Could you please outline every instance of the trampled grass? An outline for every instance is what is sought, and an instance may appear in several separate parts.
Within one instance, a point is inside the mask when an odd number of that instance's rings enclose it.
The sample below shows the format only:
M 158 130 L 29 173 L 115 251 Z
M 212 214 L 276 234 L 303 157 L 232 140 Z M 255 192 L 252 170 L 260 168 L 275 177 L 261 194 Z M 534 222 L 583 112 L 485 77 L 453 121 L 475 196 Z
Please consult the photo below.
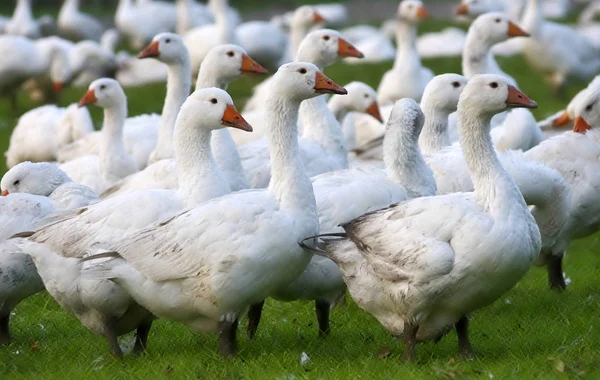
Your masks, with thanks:
M 470 361 L 463 361 L 456 354 L 456 337 L 451 333 L 437 344 L 429 343 L 418 346 L 416 364 L 406 364 L 401 361 L 402 343 L 393 339 L 371 316 L 361 311 L 349 298 L 332 313 L 332 334 L 326 339 L 318 339 L 313 304 L 267 302 L 258 334 L 254 341 L 249 341 L 240 328 L 240 353 L 237 359 L 225 360 L 216 355 L 216 335 L 197 335 L 181 325 L 165 321 L 156 321 L 150 335 L 148 354 L 142 357 L 127 357 L 120 362 L 108 355 L 104 339 L 89 332 L 73 316 L 62 311 L 48 295 L 40 294 L 22 303 L 16 310 L 11 324 L 14 342 L 10 347 L 0 349 L 0 379 L 53 379 L 76 378 L 119 379 L 301 379 L 313 379 L 472 378 L 499 379 L 600 377 L 600 299 L 598 280 L 600 276 L 599 238 L 595 236 L 573 243 L 565 262 L 566 274 L 572 281 L 566 293 L 556 294 L 547 289 L 545 271 L 534 267 L 524 280 L 492 306 L 475 314 L 471 326 L 471 337 L 477 357 Z M 501 66 L 516 78 L 522 90 L 539 103 L 540 108 L 534 112 L 539 119 L 562 108 L 583 83 L 572 87 L 565 98 L 557 98 L 539 75 L 528 67 L 520 57 L 500 60 Z M 327 74 L 340 84 L 360 79 L 375 87 L 391 63 L 353 66 L 339 64 L 327 70 Z M 160 111 L 164 95 L 164 84 L 126 90 L 131 115 Z M 0 151 L 4 152 L 17 115 L 3 99 L 0 104 Z M 423 62 L 437 73 L 460 72 L 460 59 L 430 59 Z M 229 90 L 240 107 L 257 79 L 249 78 L 233 84 Z M 68 89 L 61 99 L 61 106 L 75 101 L 84 93 L 84 89 Z M 311 360 L 301 364 L 301 353 L 306 353 Z M 35 106 L 21 98 L 24 109 Z M 96 109 L 92 116 L 99 121 L 101 113 Z M 426 25 L 427 29 L 439 29 L 439 25 Z

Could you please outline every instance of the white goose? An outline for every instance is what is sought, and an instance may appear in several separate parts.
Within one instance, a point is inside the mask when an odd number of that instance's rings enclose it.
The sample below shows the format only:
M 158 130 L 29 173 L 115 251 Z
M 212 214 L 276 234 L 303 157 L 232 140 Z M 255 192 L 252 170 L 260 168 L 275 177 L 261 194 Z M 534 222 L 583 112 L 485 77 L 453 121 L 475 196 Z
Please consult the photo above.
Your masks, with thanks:
M 297 119 L 301 101 L 322 93 L 341 93 L 346 91 L 323 75 L 316 66 L 308 63 L 291 63 L 282 66 L 274 76 L 269 103 L 269 147 L 273 161 L 273 179 L 269 189 L 239 192 L 214 199 L 160 224 L 132 235 L 115 246 L 115 258 L 91 268 L 90 278 L 108 278 L 128 291 L 135 300 L 159 317 L 179 321 L 196 330 L 219 331 L 221 355 L 233 355 L 237 352 L 236 332 L 239 319 L 251 305 L 261 301 L 300 275 L 309 262 L 312 255 L 298 246 L 298 241 L 318 231 L 318 223 L 314 194 L 300 158 L 297 136 Z
M 245 73 L 266 73 L 266 70 L 248 56 L 242 47 L 234 45 L 219 45 L 211 50 L 202 64 L 196 85 L 196 89 L 211 87 L 217 87 L 225 90 L 230 82 Z M 175 159 L 164 159 L 153 164 L 141 171 L 126 178 L 115 185 L 102 194 L 102 198 L 109 198 L 137 190 L 150 189 L 178 189 L 179 185 Z M 217 166 L 221 169 L 233 191 L 236 191 L 250 187 L 244 173 L 236 146 L 226 128 L 213 132 L 211 143 Z
M 22 253 L 13 240 L 5 240 L 16 233 L 30 229 L 44 223 L 44 218 L 66 209 L 71 209 L 97 202 L 99 198 L 92 190 L 84 186 L 73 183 L 69 177 L 54 164 L 24 162 L 11 169 L 3 176 L 0 186 L 2 193 L 0 200 L 0 220 L 3 226 L 0 236 L 0 271 L 4 272 L 0 280 L 0 345 L 6 345 L 10 343 L 9 323 L 11 312 L 17 304 L 26 298 L 44 289 L 44 286 L 31 259 Z
M 210 150 L 210 139 L 212 130 L 229 126 L 252 131 L 250 127 L 236 110 L 229 95 L 220 89 L 198 89 L 186 100 L 178 117 L 174 140 L 176 144 L 177 168 L 182 179 L 180 191 L 164 190 L 154 190 L 140 191 L 111 199 L 78 211 L 73 215 L 36 231 L 28 241 L 22 243 L 24 252 L 31 255 L 48 291 L 65 309 L 75 313 L 84 325 L 94 332 L 104 336 L 108 339 L 110 352 L 117 356 L 123 356 L 116 337 L 137 328 L 138 334 L 135 350 L 139 352 L 145 349 L 148 331 L 153 317 L 133 302 L 130 297 L 116 285 L 108 281 L 81 279 L 82 264 L 78 261 L 84 256 L 86 250 L 112 246 L 123 236 L 168 218 L 186 207 L 194 206 L 207 200 L 230 192 L 228 184 L 216 166 Z
M 312 176 L 329 171 L 344 169 L 348 167 L 348 161 L 347 152 L 344 146 L 344 136 L 339 123 L 327 105 L 326 98 L 322 96 L 303 102 L 300 108 L 299 122 L 302 129 L 302 137 L 299 144 L 302 159 L 308 174 Z M 298 59 L 309 61 L 321 68 L 331 65 L 340 58 L 350 56 L 361 57 L 362 53 L 344 39 L 335 30 L 323 29 L 311 33 L 305 38 L 298 52 Z M 266 148 L 268 144 L 267 139 L 262 139 L 252 143 L 243 145 L 239 149 L 243 167 L 252 188 L 263 188 L 268 186 L 271 174 L 270 152 Z M 266 128 L 262 128 L 263 134 Z
M 34 19 L 31 7 L 31 0 L 17 0 L 17 3 L 11 19 L 4 26 L 3 32 L 10 35 L 22 36 L 27 38 L 36 39 L 42 37 L 42 22 Z
M 555 290 L 564 290 L 566 286 L 562 270 L 562 259 L 572 240 L 586 237 L 598 231 L 600 227 L 598 194 L 597 189 L 600 185 L 600 180 L 596 174 L 600 167 L 598 160 L 600 153 L 600 133 L 596 128 L 600 127 L 600 90 L 593 92 L 589 92 L 584 95 L 575 109 L 575 126 L 573 132 L 566 132 L 545 141 L 536 147 L 525 153 L 526 158 L 540 162 L 558 171 L 564 178 L 571 188 L 570 208 L 568 220 L 555 244 L 542 252 L 542 260 L 547 266 L 550 287 Z
M 63 4 L 59 12 L 57 21 L 59 33 L 65 37 L 76 41 L 83 40 L 92 40 L 99 41 L 105 28 L 101 22 L 96 18 L 89 14 L 81 12 L 79 8 L 80 2 L 79 0 L 64 0 Z
M 115 15 L 114 21 L 119 31 L 128 38 L 132 46 L 136 49 L 140 49 L 145 45 L 152 40 L 155 35 L 165 32 L 171 32 L 175 30 L 176 22 L 176 14 L 175 7 L 172 6 L 156 8 L 156 4 L 145 4 L 141 6 L 137 6 L 132 0 L 119 0 L 118 6 Z
M 437 340 L 455 326 L 459 339 L 459 352 L 466 356 L 472 355 L 468 334 L 468 315 L 477 310 L 490 304 L 512 287 L 524 276 L 537 257 L 541 246 L 540 233 L 517 187 L 501 166 L 494 152 L 489 132 L 491 116 L 510 107 L 532 107 L 536 104 L 505 81 L 503 77 L 492 75 L 481 75 L 473 78 L 464 89 L 459 103 L 460 137 L 475 185 L 475 193 L 461 193 L 442 196 L 418 198 L 363 216 L 344 225 L 345 238 L 326 241 L 326 254 L 339 265 L 351 295 L 361 308 L 373 315 L 390 333 L 402 337 L 405 343 L 404 360 L 415 360 L 415 342 L 425 340 Z M 479 280 L 486 277 L 485 284 Z
M 387 172 L 374 168 L 362 169 L 349 169 L 326 173 L 311 178 L 315 194 L 321 234 L 342 231 L 339 225 L 354 219 L 368 212 L 380 209 L 409 198 L 435 195 L 436 187 L 432 172 L 427 166 L 418 148 L 418 139 L 425 117 L 413 99 L 403 99 L 396 102 L 386 128 L 384 147 L 384 156 Z M 329 312 L 345 294 L 346 288 L 337 265 L 329 259 L 315 254 L 302 275 L 289 285 L 273 294 L 272 298 L 281 301 L 311 300 L 315 302 L 320 335 L 329 334 Z M 258 303 L 251 308 L 248 314 L 248 330 L 250 337 L 254 336 L 260 320 L 263 303 Z M 361 194 L 357 199 L 356 194 Z
M 551 22 L 545 20 L 541 12 L 538 0 L 528 0 L 522 20 L 523 28 L 530 33 L 531 37 L 524 42 L 524 48 L 523 52 L 527 60 L 531 65 L 549 75 L 552 83 L 558 88 L 562 88 L 571 77 L 586 79 L 596 75 L 600 69 L 600 52 L 585 37 L 569 26 Z
M 79 106 L 84 106 L 94 104 L 104 108 L 104 122 L 101 134 L 102 138 L 100 142 L 99 155 L 86 155 L 67 162 L 60 166 L 67 174 L 77 182 L 89 186 L 97 193 L 101 193 L 117 181 L 139 170 L 138 169 L 135 160 L 131 157 L 125 148 L 123 140 L 123 125 L 127 115 L 127 99 L 120 85 L 113 79 L 104 78 L 95 81 L 91 84 L 88 91 L 79 102 Z
M 127 150 L 134 158 L 138 167 L 142 169 L 149 163 L 163 158 L 172 157 L 172 146 L 171 139 L 174 122 L 180 107 L 188 95 L 191 84 L 190 75 L 189 57 L 186 49 L 180 37 L 171 33 L 161 33 L 137 56 L 141 58 L 155 58 L 166 64 L 169 75 L 167 83 L 167 91 L 161 115 L 152 114 L 148 115 L 141 115 L 126 119 L 123 134 Z M 101 140 L 101 133 L 97 132 L 89 135 L 85 138 L 62 148 L 58 153 L 58 160 L 62 162 L 75 159 L 83 155 L 92 154 L 98 154 Z
M 422 67 L 421 62 L 416 49 L 416 26 L 418 22 L 428 16 L 428 12 L 420 0 L 402 0 L 399 5 L 397 11 L 396 40 L 397 48 L 396 57 L 393 68 L 389 71 L 385 73 L 378 87 L 378 100 L 381 105 L 385 105 L 392 103 L 396 100 L 407 97 L 420 101 L 422 95 L 426 85 L 434 75 L 429 69 Z M 397 84 L 402 82 L 402 87 Z
M 206 5 L 198 3 L 194 0 L 176 0 L 176 11 L 177 17 L 176 32 L 180 35 L 184 35 L 189 30 L 199 26 L 211 23 L 213 18 L 211 13 Z
M 57 156 L 57 150 L 62 146 L 77 140 L 92 132 L 94 127 L 87 108 L 79 108 L 75 103 L 65 108 L 49 105 L 36 108 L 27 112 L 20 117 L 11 135 L 9 147 L 5 154 L 7 161 L 7 167 L 11 168 L 21 162 L 26 161 L 42 162 L 47 161 L 55 161 Z

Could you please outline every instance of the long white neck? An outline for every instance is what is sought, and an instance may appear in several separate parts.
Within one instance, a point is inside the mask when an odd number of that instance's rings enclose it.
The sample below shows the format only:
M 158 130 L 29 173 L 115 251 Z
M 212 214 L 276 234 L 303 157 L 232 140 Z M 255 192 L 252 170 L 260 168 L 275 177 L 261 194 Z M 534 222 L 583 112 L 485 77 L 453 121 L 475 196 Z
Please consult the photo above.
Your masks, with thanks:
M 268 190 L 273 193 L 282 208 L 288 211 L 300 210 L 312 214 L 316 219 L 316 203 L 310 179 L 306 173 L 299 150 L 297 126 L 300 103 L 291 99 L 283 94 L 278 94 L 272 90 L 266 104 L 267 126 L 267 134 L 271 164 L 271 179 Z
M 310 31 L 310 28 L 300 23 L 292 23 L 290 30 L 290 43 L 288 44 L 289 54 L 290 57 L 296 57 L 297 53 L 298 53 L 298 49 L 302 41 Z
M 420 67 L 420 60 L 416 51 L 416 27 L 414 24 L 398 19 L 395 32 L 397 48 L 396 55 L 393 68 L 398 68 L 407 64 L 406 57 L 408 54 L 410 57 L 415 56 L 417 57 L 419 65 Z
M 504 216 L 516 207 L 526 207 L 523 197 L 514 182 L 506 172 L 500 163 L 493 146 L 490 133 L 490 122 L 493 115 L 484 115 L 476 110 L 466 107 L 461 109 L 459 102 L 458 119 L 459 142 L 472 179 L 477 200 L 480 205 L 494 216 Z
M 149 159 L 149 163 L 173 157 L 173 130 L 177 116 L 182 105 L 185 101 L 189 94 L 191 86 L 191 68 L 189 56 L 186 54 L 182 56 L 182 61 L 168 65 L 167 90 L 159 126 L 156 146 Z
M 463 73 L 468 79 L 478 74 L 485 74 L 494 73 L 494 66 L 499 69 L 494 57 L 491 53 L 491 44 L 487 41 L 481 38 L 480 34 L 471 28 L 468 33 L 463 50 L 462 61 L 462 69 Z
M 13 14 L 13 18 L 17 19 L 33 19 L 30 0 L 18 0 L 18 1 Z
M 61 6 L 60 14 L 67 13 L 76 13 L 79 9 L 79 0 L 65 0 L 62 7 Z
M 235 43 L 234 27 L 230 24 L 229 20 L 228 9 L 228 0 L 211 0 L 211 8 L 213 11 L 215 20 L 215 24 L 217 28 L 217 39 L 220 44 L 228 44 Z
M 237 147 L 227 127 L 212 131 L 211 145 L 215 160 L 218 166 L 225 174 L 227 178 L 234 187 L 232 190 L 236 191 L 242 189 L 251 187 L 250 186 L 245 175 Z M 196 84 L 196 89 L 203 88 L 216 87 L 226 91 L 231 78 L 226 78 L 219 74 L 219 70 L 205 61 L 202 65 L 200 69 Z
M 528 0 L 522 17 L 521 24 L 525 31 L 533 35 L 537 33 L 540 26 L 543 20 L 543 16 L 541 10 L 539 6 L 538 0 Z
M 180 190 L 188 207 L 192 207 L 208 200 L 231 192 L 229 185 L 216 163 L 213 157 L 210 144 L 211 138 L 211 131 L 195 127 L 193 121 L 186 120 L 185 116 L 180 116 L 174 135 L 174 145 Z
M 343 132 L 340 124 L 327 105 L 326 96 L 318 96 L 318 97 L 306 100 L 300 105 L 300 120 L 302 127 L 302 138 L 315 141 L 322 146 L 329 156 L 339 161 L 343 168 L 348 168 L 347 153 L 344 142 Z
M 411 198 L 426 196 L 433 196 L 436 192 L 436 186 L 433 174 L 423 158 L 418 145 L 419 134 L 405 128 L 399 127 L 387 131 L 384 138 L 383 147 L 383 158 L 386 169 L 387 176 L 392 182 L 403 185 Z
M 125 98 L 121 101 L 116 103 L 112 106 L 104 109 L 104 119 L 101 134 L 101 141 L 99 149 L 100 163 L 101 172 L 106 176 L 109 173 L 115 173 L 119 172 L 120 159 L 129 155 L 126 149 L 123 138 L 123 128 L 125 120 L 127 116 L 127 102 Z
M 425 99 L 420 103 L 425 117 L 425 122 L 421 133 L 418 142 L 419 147 L 422 153 L 427 155 L 435 153 L 450 145 L 450 140 L 448 130 L 448 119 L 449 113 L 436 107 L 435 105 Z

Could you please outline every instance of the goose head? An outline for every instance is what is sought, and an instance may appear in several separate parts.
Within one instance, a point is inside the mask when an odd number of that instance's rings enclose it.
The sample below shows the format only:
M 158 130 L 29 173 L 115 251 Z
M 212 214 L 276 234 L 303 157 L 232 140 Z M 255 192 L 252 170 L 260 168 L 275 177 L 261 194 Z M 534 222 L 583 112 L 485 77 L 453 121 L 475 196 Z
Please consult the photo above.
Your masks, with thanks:
M 212 68 L 211 72 L 216 76 L 231 81 L 236 78 L 245 73 L 256 74 L 268 74 L 267 70 L 249 56 L 243 48 L 237 45 L 229 44 L 219 45 L 211 49 L 205 58 L 202 63 L 202 67 L 207 65 Z
M 600 126 L 600 91 L 596 91 L 594 92 L 588 92 L 586 96 L 575 109 L 575 122 L 573 132 L 584 133 L 588 130 Z
M 412 24 L 416 24 L 425 19 L 429 16 L 429 13 L 423 4 L 423 2 L 419 0 L 405 0 L 400 2 L 397 11 L 397 17 L 399 20 L 407 22 Z
M 569 103 L 566 109 L 558 118 L 553 121 L 553 127 L 565 127 L 571 124 L 574 119 L 574 115 L 576 111 L 576 109 L 580 107 L 583 102 L 586 102 L 588 97 L 595 92 L 600 91 L 600 75 L 598 75 L 589 83 L 587 87 L 575 95 L 575 96 Z
M 509 108 L 537 108 L 537 103 L 532 100 L 515 87 L 509 84 L 506 79 L 502 76 L 491 74 L 480 74 L 471 78 L 463 90 L 457 107 L 477 117 L 491 117 L 496 114 L 505 111 Z
M 462 0 L 460 4 L 457 8 L 455 14 L 458 16 L 471 16 L 476 17 L 489 12 L 498 10 L 493 8 L 489 3 L 488 0 Z
M 397 140 L 397 138 L 392 135 L 400 135 L 401 138 L 409 137 L 411 141 L 415 143 L 415 147 L 423 127 L 425 119 L 424 115 L 419 105 L 413 99 L 407 98 L 397 100 L 393 107 L 388 121 L 386 125 L 386 129 L 385 136 Z
M 351 112 L 356 112 L 365 113 L 370 115 L 383 124 L 383 120 L 381 116 L 379 106 L 377 102 L 377 92 L 371 87 L 363 82 L 355 81 L 344 86 L 348 92 L 348 95 L 341 97 L 346 108 Z M 340 96 L 338 95 L 333 95 L 332 101 Z
M 51 163 L 33 163 L 28 161 L 20 163 L 9 170 L 2 178 L 0 182 L 1 195 L 5 196 L 12 193 L 25 193 L 43 196 L 50 196 L 55 189 L 65 183 L 72 182 L 71 178 L 56 165 Z
M 299 47 L 297 55 L 298 60 L 311 62 L 320 67 L 326 67 L 334 63 L 340 58 L 349 57 L 362 58 L 365 56 L 350 43 L 342 37 L 340 33 L 334 30 L 328 29 L 323 29 L 309 33 L 303 40 Z
M 293 13 L 290 22 L 290 26 L 293 27 L 310 28 L 316 24 L 326 22 L 326 19 L 318 12 L 314 8 L 310 6 L 305 5 L 297 8 Z
M 318 67 L 311 63 L 305 62 L 294 62 L 282 65 L 273 77 L 270 90 L 274 93 L 281 94 L 281 97 L 293 100 L 298 102 L 315 97 L 322 94 L 338 94 L 343 95 L 347 94 L 347 90 L 334 82 L 323 74 Z
M 201 128 L 209 130 L 214 130 L 229 127 L 240 129 L 248 132 L 252 132 L 252 128 L 236 109 L 230 96 L 226 91 L 216 88 L 202 88 L 195 91 L 188 97 L 182 106 L 178 118 L 178 124 L 187 120 L 196 128 Z
M 148 46 L 141 51 L 137 56 L 139 59 L 150 58 L 155 58 L 167 64 L 172 63 L 177 63 L 182 61 L 182 57 L 184 57 L 188 54 L 187 49 L 181 37 L 173 33 L 160 33 L 155 36 Z
M 530 35 L 516 24 L 510 21 L 509 17 L 505 14 L 500 12 L 491 12 L 479 16 L 472 24 L 469 29 L 469 33 L 476 33 L 477 37 L 491 45 L 505 41 L 510 38 L 519 37 L 527 37 Z
M 96 105 L 102 108 L 111 108 L 119 105 L 126 101 L 126 96 L 121 86 L 116 80 L 108 78 L 101 78 L 91 83 L 85 95 L 81 99 L 78 104 L 79 108 L 85 106 L 92 104 Z
M 430 105 L 438 109 L 441 109 L 449 114 L 454 112 L 457 110 L 457 106 L 460 96 L 468 81 L 466 77 L 456 74 L 443 74 L 435 77 L 429 82 L 425 88 L 421 103 L 424 108 Z

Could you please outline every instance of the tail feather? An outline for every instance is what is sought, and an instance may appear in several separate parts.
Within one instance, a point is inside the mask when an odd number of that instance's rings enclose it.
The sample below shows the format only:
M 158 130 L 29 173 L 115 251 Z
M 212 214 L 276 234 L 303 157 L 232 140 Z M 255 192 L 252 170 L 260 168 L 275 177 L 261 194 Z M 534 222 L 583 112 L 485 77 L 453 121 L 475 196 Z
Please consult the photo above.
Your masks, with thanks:
M 83 264 L 81 274 L 82 278 L 90 280 L 95 279 L 95 280 L 106 279 L 110 280 L 116 278 L 113 269 L 115 263 L 113 259 L 122 258 L 116 251 L 107 251 L 97 254 L 90 254 L 87 252 L 85 257 L 78 261 Z

